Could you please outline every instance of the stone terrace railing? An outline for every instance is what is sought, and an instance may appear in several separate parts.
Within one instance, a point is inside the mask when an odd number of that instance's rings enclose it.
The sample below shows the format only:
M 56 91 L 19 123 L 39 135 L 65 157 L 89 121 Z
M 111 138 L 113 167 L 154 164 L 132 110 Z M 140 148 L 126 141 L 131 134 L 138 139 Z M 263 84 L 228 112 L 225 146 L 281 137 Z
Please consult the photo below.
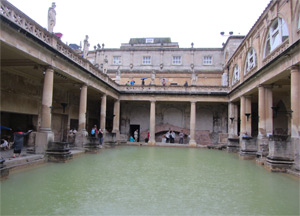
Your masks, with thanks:
M 179 94 L 190 95 L 227 95 L 228 89 L 228 87 L 216 86 L 190 86 L 186 87 L 182 86 L 158 86 L 154 85 L 144 86 L 139 85 L 129 86 L 125 86 L 123 85 L 119 87 L 119 89 L 122 94 L 152 94 L 154 93 L 159 94 L 157 93 L 164 94 L 174 94 L 181 95 Z
M 30 18 L 7 1 L 5 0 L 1 0 L 0 12 L 1 16 L 2 16 L 8 19 L 12 22 L 17 25 L 24 30 L 28 32 L 43 42 L 50 46 L 69 59 L 85 69 L 103 81 L 109 84 L 112 88 L 118 89 L 118 85 L 104 73 L 87 60 L 83 58 L 60 40 L 56 35 L 52 34 L 33 20 Z

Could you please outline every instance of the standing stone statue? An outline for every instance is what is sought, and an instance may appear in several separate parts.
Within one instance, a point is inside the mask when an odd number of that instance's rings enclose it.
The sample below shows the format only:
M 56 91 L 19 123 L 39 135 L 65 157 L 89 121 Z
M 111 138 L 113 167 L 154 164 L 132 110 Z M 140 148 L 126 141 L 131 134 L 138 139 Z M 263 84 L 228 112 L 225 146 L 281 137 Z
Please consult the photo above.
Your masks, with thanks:
M 48 31 L 52 33 L 53 33 L 53 29 L 56 23 L 56 15 L 55 6 L 56 8 L 55 2 L 53 2 L 51 7 L 48 10 Z
M 118 66 L 116 74 L 116 80 L 115 78 L 116 83 L 120 84 L 121 75 L 120 66 Z
M 83 52 L 83 58 L 87 58 L 88 53 L 90 44 L 89 44 L 88 40 L 89 38 L 87 34 L 86 37 L 84 41 Z
M 191 82 L 192 85 L 196 85 L 197 83 L 197 75 L 193 69 L 192 73 L 192 77 Z
M 154 69 L 151 74 L 151 80 L 150 84 L 153 85 L 155 84 L 155 79 L 156 75 Z

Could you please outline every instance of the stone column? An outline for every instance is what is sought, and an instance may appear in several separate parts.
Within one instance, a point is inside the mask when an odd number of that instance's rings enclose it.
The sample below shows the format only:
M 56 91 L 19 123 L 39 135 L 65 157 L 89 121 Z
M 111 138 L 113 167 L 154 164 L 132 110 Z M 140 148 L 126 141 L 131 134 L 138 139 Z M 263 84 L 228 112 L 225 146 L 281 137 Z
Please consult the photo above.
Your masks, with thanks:
M 245 96 L 245 107 L 246 123 L 246 130 L 249 136 L 253 135 L 252 134 L 252 123 L 251 116 L 252 118 L 251 105 L 251 98 L 253 97 L 249 96 Z
M 52 114 L 51 116 L 52 108 L 53 88 L 54 76 L 54 72 L 53 68 L 50 67 L 46 69 L 44 79 L 43 93 L 42 100 L 41 124 L 41 125 L 40 129 L 36 136 L 36 142 L 35 140 L 36 145 L 35 149 L 36 153 L 45 153 L 45 152 L 47 148 L 48 144 L 54 140 L 54 135 L 51 129 L 51 120 Z
M 79 126 L 78 130 L 81 131 L 86 131 L 86 118 L 87 102 L 87 85 L 83 85 L 81 88 L 80 100 L 79 115 Z
M 291 128 L 291 136 L 294 137 L 299 138 L 300 126 L 299 121 L 300 123 L 300 85 L 299 81 L 300 81 L 299 67 L 294 66 L 294 67 L 291 68 L 291 109 L 293 112 L 292 111 Z
M 265 117 L 266 131 L 266 135 L 271 134 L 273 134 L 273 109 L 272 111 L 273 103 L 273 98 L 272 87 L 268 85 L 267 87 L 266 85 L 264 89 L 265 93 Z
M 261 85 L 259 85 L 258 90 L 258 113 L 259 117 L 258 128 L 258 138 L 262 138 L 266 136 L 266 130 L 265 113 L 265 94 L 264 87 Z
M 190 137 L 189 146 L 196 147 L 197 144 L 195 140 L 195 134 L 196 118 L 196 101 L 192 101 L 191 104 L 190 121 Z
M 155 135 L 155 113 L 156 109 L 155 111 L 156 102 L 155 100 L 151 100 L 150 105 L 150 127 L 149 138 L 148 145 L 154 145 L 156 144 Z
M 100 127 L 103 131 L 104 132 L 105 132 L 106 126 L 106 108 L 107 100 L 107 96 L 105 93 L 102 97 L 101 102 L 100 120 Z
M 245 96 L 241 96 L 240 101 L 240 138 L 246 131 L 246 119 L 245 112 L 246 114 L 245 105 Z
M 115 101 L 114 104 L 114 115 L 113 124 L 113 128 L 112 132 L 118 134 L 119 134 L 119 130 L 120 114 L 120 101 L 119 99 Z
M 261 157 L 263 157 L 267 156 L 268 152 L 268 143 L 269 143 L 268 139 L 266 135 L 267 133 L 267 129 L 266 124 L 267 120 L 266 116 L 271 117 L 271 121 L 272 119 L 272 112 L 270 112 L 267 106 L 271 106 L 273 105 L 269 105 L 270 101 L 270 99 L 265 98 L 269 95 L 270 97 L 269 92 L 265 87 L 267 87 L 263 85 L 259 85 L 258 88 L 258 117 L 259 115 L 258 124 L 258 135 L 257 140 L 258 150 L 257 155 Z M 257 161 L 259 160 L 258 158 Z
M 48 68 L 46 71 L 44 78 L 43 94 L 42 99 L 42 113 L 41 126 L 40 130 L 43 131 L 51 131 L 51 117 L 52 107 L 53 89 L 54 71 L 52 68 Z
M 300 149 L 299 145 L 300 141 L 300 73 L 299 66 L 293 66 L 291 69 L 291 108 L 292 112 L 291 127 L 291 140 L 294 150 L 294 162 L 293 169 L 300 170 Z
M 237 105 L 232 102 L 229 102 L 228 107 L 228 131 L 229 137 L 237 137 L 237 128 L 238 118 L 238 114 Z
M 79 115 L 79 119 L 78 132 L 76 133 L 75 144 L 78 147 L 83 147 L 86 141 L 86 137 L 88 134 L 86 130 L 86 120 L 87 102 L 87 86 L 85 83 L 81 88 L 80 96 Z

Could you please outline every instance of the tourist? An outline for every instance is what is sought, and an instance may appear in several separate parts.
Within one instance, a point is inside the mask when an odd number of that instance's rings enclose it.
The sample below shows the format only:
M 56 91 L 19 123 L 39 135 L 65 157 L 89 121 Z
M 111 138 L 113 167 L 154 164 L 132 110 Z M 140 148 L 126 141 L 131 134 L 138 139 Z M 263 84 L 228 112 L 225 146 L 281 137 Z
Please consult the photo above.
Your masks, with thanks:
M 134 132 L 134 136 L 135 142 L 138 142 L 138 129 Z
M 4 150 L 8 150 L 9 149 L 8 142 L 7 140 L 3 139 L 1 139 L 1 143 L 0 148 Z
M 169 143 L 170 139 L 170 129 L 165 135 L 166 139 L 166 143 Z
M 174 143 L 175 139 L 175 133 L 172 129 L 170 136 L 170 143 Z
M 146 143 L 148 143 L 149 139 L 149 133 L 148 131 L 147 136 L 145 140 Z
M 32 130 L 27 130 L 29 131 L 25 133 L 23 132 L 22 132 L 20 128 L 16 128 L 18 129 L 14 132 L 14 139 L 13 150 L 14 148 L 13 153 L 13 158 L 17 157 L 16 156 L 16 154 L 20 154 L 18 156 L 20 157 L 24 142 L 24 136 L 26 136 L 32 132 Z
M 98 132 L 97 127 L 95 124 L 91 131 L 91 136 L 94 137 L 95 137 Z
M 143 78 L 142 81 L 142 85 L 145 85 L 145 82 Z
M 179 134 L 179 144 L 183 144 L 183 140 L 184 136 L 183 130 L 181 130 L 181 132 Z
M 131 84 L 133 86 L 135 83 L 136 82 L 132 79 L 130 82 L 130 86 Z
M 135 140 L 131 135 L 130 138 L 129 142 L 130 140 L 130 142 L 134 142 Z
M 164 78 L 162 81 L 162 85 L 165 86 L 166 86 L 166 80 Z
M 127 81 L 126 86 L 129 86 L 130 85 L 130 81 Z
M 249 137 L 248 132 L 247 134 L 247 130 L 242 136 L 244 138 L 245 138 Z
M 98 132 L 99 143 L 102 148 L 103 140 L 103 132 L 101 128 L 100 128 Z
M 185 80 L 184 86 L 187 87 L 188 86 L 188 82 L 186 81 Z

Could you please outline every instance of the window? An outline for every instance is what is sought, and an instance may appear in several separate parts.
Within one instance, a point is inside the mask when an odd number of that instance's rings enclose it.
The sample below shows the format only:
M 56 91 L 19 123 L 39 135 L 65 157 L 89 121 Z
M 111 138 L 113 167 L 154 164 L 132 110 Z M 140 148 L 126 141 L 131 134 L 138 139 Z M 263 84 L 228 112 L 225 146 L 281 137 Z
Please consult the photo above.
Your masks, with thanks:
M 143 59 L 142 64 L 146 64 L 147 65 L 151 64 L 151 56 L 143 56 Z
M 181 60 L 181 56 L 173 56 L 172 64 L 175 65 L 181 65 L 182 64 Z
M 203 65 L 212 65 L 212 56 L 204 56 L 203 59 Z
M 233 71 L 232 81 L 232 85 L 233 85 L 240 80 L 240 70 L 238 65 L 236 64 Z
M 245 63 L 244 74 L 248 73 L 250 70 L 256 66 L 256 53 L 254 49 L 252 48 L 250 48 L 247 54 L 246 62 Z
M 282 43 L 284 41 L 288 38 L 288 30 L 287 25 L 283 19 L 281 18 L 277 18 L 277 19 L 273 21 L 272 25 L 270 27 L 267 37 L 265 47 L 264 56 L 266 56 Z
M 146 43 L 154 43 L 154 39 L 152 38 L 146 38 Z
M 121 65 L 122 61 L 121 63 L 121 56 L 113 56 L 113 64 L 116 65 Z

